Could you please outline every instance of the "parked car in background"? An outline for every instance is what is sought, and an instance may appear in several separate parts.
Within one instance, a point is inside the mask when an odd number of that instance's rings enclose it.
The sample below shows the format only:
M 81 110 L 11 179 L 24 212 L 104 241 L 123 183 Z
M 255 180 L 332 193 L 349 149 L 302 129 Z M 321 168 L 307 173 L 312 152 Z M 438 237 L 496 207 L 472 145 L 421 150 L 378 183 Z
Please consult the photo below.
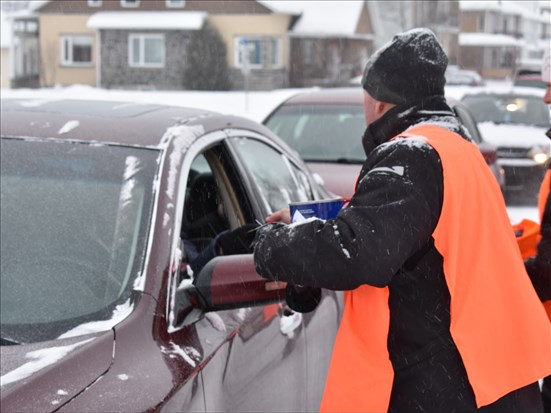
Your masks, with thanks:
M 498 150 L 497 146 L 484 139 L 479 129 L 475 118 L 467 106 L 452 98 L 447 98 L 448 103 L 468 131 L 471 139 L 476 143 L 499 185 L 502 191 L 505 192 L 506 184 L 506 180 L 505 171 L 498 161 L 497 150 Z
M 521 69 L 515 74 L 513 84 L 518 87 L 533 87 L 537 88 L 546 89 L 547 85 L 542 79 L 540 70 L 525 69 Z
M 446 85 L 451 85 L 455 86 L 459 85 L 472 86 L 481 86 L 485 84 L 483 79 L 478 72 L 471 70 L 461 69 L 457 66 L 449 65 L 445 73 L 446 81 Z
M 551 143 L 544 133 L 549 129 L 550 119 L 549 107 L 543 102 L 542 96 L 513 90 L 506 92 L 488 92 L 470 93 L 463 96 L 461 100 L 471 111 L 475 118 L 484 139 L 497 146 L 498 161 L 504 167 L 506 176 L 506 190 L 508 194 L 515 194 L 533 198 L 536 194 L 550 158 L 551 154 Z
M 321 177 L 326 187 L 331 191 L 341 196 L 349 197 L 353 194 L 355 183 L 366 156 L 362 144 L 362 137 L 366 127 L 363 106 L 363 93 L 360 87 L 344 88 L 326 89 L 304 93 L 300 93 L 289 98 L 276 108 L 263 120 L 264 124 L 296 150 L 312 170 Z M 473 140 L 477 143 L 500 185 L 504 185 L 504 172 L 497 163 L 496 147 L 483 140 L 468 109 L 456 101 L 450 101 L 456 113 L 469 131 Z
M 285 101 L 271 112 L 262 123 L 285 141 L 300 154 L 312 171 L 321 177 L 325 186 L 331 191 L 340 196 L 349 197 L 353 194 L 355 183 L 366 156 L 362 144 L 362 136 L 366 128 L 361 87 L 352 88 L 334 88 L 296 94 Z
M 196 275 L 190 269 L 182 235 L 199 247 L 210 240 L 221 230 L 263 220 L 266 215 L 294 201 L 325 198 L 332 195 L 316 182 L 297 154 L 264 126 L 249 120 L 205 111 L 148 104 L 71 100 L 2 99 L 1 106 L 1 296 L 1 412 L 11 412 L 278 411 L 318 411 L 342 307 L 342 295 L 324 290 L 320 304 L 309 314 L 296 313 L 286 306 L 284 285 L 257 276 L 251 254 L 215 257 Z

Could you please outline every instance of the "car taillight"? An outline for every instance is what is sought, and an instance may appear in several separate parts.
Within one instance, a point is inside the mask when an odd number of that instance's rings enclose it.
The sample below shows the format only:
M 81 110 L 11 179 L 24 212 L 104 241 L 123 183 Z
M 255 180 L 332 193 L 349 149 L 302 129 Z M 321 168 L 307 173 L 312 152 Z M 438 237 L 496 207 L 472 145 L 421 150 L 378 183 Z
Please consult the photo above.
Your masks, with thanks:
M 488 165 L 490 165 L 496 162 L 497 160 L 497 152 L 495 149 L 491 149 L 481 148 L 481 152 Z

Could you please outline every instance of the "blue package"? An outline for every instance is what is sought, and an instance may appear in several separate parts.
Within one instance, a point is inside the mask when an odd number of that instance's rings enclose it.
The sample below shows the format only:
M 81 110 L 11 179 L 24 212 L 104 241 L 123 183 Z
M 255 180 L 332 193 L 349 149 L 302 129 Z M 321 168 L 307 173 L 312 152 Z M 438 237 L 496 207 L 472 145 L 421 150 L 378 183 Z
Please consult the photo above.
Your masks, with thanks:
M 316 217 L 322 219 L 332 219 L 336 217 L 341 209 L 347 201 L 341 198 L 336 199 L 300 202 L 293 202 L 289 204 L 292 223 L 303 221 L 305 219 L 312 217 Z

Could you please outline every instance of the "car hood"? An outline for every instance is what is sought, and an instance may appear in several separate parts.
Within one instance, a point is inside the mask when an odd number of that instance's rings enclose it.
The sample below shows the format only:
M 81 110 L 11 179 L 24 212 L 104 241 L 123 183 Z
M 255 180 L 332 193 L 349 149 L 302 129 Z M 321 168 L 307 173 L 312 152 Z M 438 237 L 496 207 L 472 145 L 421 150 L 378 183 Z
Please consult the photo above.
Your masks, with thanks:
M 0 381 L 2 412 L 46 412 L 55 410 L 70 400 L 97 380 L 108 370 L 112 362 L 114 342 L 114 332 L 110 330 L 105 332 L 38 343 L 7 346 L 0 347 L 1 372 Z
M 362 164 L 325 163 L 307 162 L 307 164 L 312 171 L 321 177 L 326 188 L 330 191 L 339 196 L 346 197 L 351 197 L 354 192 L 355 184 L 361 170 Z
M 484 139 L 488 142 L 500 147 L 521 147 L 529 148 L 537 144 L 548 146 L 551 144 L 551 140 L 546 135 L 547 128 L 525 125 L 500 124 L 496 124 L 492 122 L 483 122 L 478 124 L 479 129 Z

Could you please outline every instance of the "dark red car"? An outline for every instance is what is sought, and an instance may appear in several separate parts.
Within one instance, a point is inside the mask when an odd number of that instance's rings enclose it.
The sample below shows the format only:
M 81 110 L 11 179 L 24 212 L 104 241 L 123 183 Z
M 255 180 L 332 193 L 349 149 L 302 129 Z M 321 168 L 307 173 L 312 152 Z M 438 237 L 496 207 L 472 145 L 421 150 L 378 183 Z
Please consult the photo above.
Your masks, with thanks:
M 325 89 L 297 94 L 286 100 L 267 116 L 263 123 L 298 152 L 315 174 L 319 175 L 327 188 L 340 196 L 348 197 L 352 195 L 355 183 L 365 158 L 365 154 L 361 140 L 366 127 L 363 106 L 362 87 Z M 504 172 L 497 162 L 497 149 L 492 145 L 483 141 L 476 124 L 467 108 L 456 101 L 450 100 L 450 104 L 468 130 L 473 140 L 479 147 L 502 188 L 504 184 Z
M 1 140 L 1 412 L 97 412 L 316 411 L 319 405 L 342 306 L 341 295 L 324 290 L 320 304 L 310 313 L 296 313 L 285 305 L 284 285 L 264 280 L 255 273 L 252 254 L 215 257 L 196 275 L 189 266 L 182 234 L 198 246 L 208 243 L 219 231 L 262 220 L 267 214 L 293 201 L 327 198 L 328 192 L 316 183 L 297 154 L 265 127 L 245 119 L 197 110 L 144 104 L 65 100 L 41 101 L 2 99 Z

